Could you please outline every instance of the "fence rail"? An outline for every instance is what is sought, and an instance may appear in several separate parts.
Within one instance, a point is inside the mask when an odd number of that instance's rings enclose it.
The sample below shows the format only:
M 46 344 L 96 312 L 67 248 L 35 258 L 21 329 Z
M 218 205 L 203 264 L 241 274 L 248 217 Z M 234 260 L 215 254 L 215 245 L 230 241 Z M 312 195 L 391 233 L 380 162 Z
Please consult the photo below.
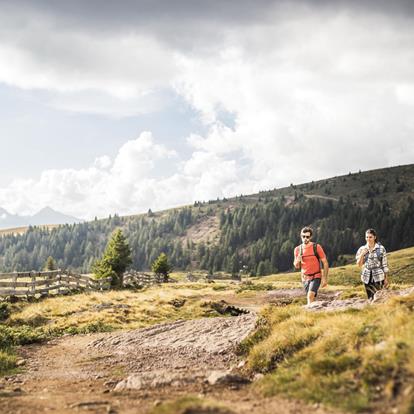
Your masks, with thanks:
M 209 274 L 206 276 L 206 280 L 210 281 L 211 280 L 228 280 L 241 281 L 241 275 L 239 274 L 234 274 L 230 275 L 224 274 Z
M 99 279 L 95 279 L 86 275 L 82 275 L 62 270 L 55 271 L 35 272 L 17 272 L 0 274 L 0 297 L 9 296 L 24 296 L 47 295 L 53 292 L 58 294 L 67 293 L 76 290 L 85 290 L 96 291 L 110 289 L 111 278 Z
M 58 294 L 62 294 L 77 290 L 98 291 L 110 289 L 111 285 L 111 278 L 95 279 L 91 276 L 78 274 L 63 270 L 55 270 L 57 271 L 31 272 L 20 272 L 4 273 L 0 274 L 0 297 L 15 296 L 30 296 L 41 295 L 46 296 L 52 293 Z M 142 287 L 167 282 L 162 276 L 130 270 L 123 274 L 123 286 Z
M 123 282 L 124 286 L 142 287 L 151 285 L 156 284 L 167 282 L 162 275 L 152 274 L 145 273 L 132 270 L 128 270 L 130 271 L 125 272 L 123 276 Z

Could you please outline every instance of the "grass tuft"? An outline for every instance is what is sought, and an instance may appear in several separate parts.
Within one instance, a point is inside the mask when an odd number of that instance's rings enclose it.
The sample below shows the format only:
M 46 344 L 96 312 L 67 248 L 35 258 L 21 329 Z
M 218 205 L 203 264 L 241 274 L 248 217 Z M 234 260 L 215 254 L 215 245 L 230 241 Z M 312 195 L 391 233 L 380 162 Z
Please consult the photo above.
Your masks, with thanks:
M 198 398 L 199 397 L 186 396 L 188 397 L 183 397 L 174 401 L 170 402 L 163 403 L 153 409 L 150 413 L 153 414 L 234 414 L 234 412 L 221 404 L 214 402 Z

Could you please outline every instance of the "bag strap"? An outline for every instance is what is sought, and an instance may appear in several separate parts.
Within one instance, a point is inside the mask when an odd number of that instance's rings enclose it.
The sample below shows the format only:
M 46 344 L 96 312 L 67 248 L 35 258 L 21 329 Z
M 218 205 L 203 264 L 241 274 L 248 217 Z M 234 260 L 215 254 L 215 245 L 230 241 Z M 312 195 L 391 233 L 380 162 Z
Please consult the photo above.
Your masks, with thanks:
M 313 243 L 313 248 L 314 254 L 318 260 L 319 261 L 320 261 L 320 257 L 318 253 L 317 248 L 318 244 L 317 243 Z
M 377 256 L 377 257 L 381 263 L 381 267 L 382 266 L 383 256 L 381 249 L 381 247 L 380 243 L 376 243 L 378 244 L 378 247 L 374 249 Z M 367 253 L 364 258 L 364 265 L 367 262 L 368 258 L 368 253 Z

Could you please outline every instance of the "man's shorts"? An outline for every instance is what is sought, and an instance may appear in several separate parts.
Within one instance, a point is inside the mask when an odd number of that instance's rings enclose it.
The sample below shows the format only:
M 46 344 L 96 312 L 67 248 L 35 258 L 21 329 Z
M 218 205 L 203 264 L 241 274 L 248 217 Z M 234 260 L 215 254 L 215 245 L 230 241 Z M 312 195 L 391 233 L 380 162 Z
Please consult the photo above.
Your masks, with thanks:
M 321 284 L 321 278 L 314 278 L 314 279 L 303 282 L 303 285 L 306 292 L 307 294 L 309 291 L 309 290 L 315 293 L 315 298 L 317 295 L 317 293 L 319 288 Z

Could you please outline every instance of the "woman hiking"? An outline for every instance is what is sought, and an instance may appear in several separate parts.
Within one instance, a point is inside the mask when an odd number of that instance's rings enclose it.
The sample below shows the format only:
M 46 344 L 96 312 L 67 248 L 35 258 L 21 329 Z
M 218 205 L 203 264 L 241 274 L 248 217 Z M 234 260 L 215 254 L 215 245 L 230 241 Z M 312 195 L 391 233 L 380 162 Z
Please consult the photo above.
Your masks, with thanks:
M 388 266 L 388 262 L 385 248 L 378 241 L 377 234 L 374 229 L 368 229 L 365 233 L 366 244 L 359 248 L 356 255 L 356 261 L 358 266 L 362 267 L 361 276 L 361 280 L 364 284 L 367 296 L 370 301 L 372 301 L 376 292 L 384 287 L 388 287 L 389 283 L 387 275 L 389 271 Z

